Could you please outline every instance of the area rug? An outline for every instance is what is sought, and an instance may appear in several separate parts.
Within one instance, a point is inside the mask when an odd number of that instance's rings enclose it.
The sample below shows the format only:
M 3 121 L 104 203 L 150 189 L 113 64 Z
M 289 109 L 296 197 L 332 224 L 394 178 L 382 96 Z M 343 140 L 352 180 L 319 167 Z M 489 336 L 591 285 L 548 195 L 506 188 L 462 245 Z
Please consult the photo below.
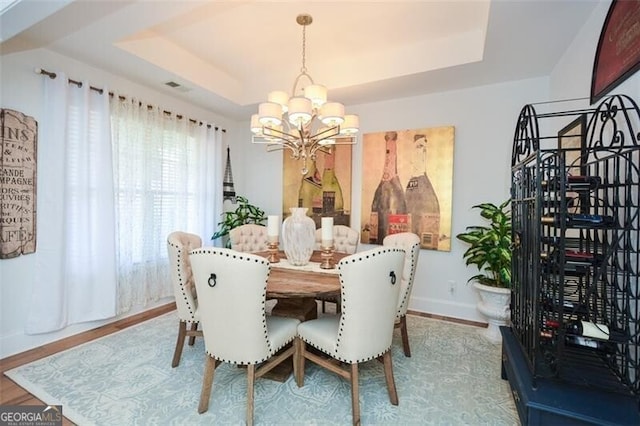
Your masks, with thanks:
M 197 414 L 204 363 L 204 343 L 200 338 L 193 347 L 185 346 L 179 367 L 171 368 L 178 323 L 176 313 L 172 312 L 102 338 L 8 371 L 6 375 L 48 404 L 61 404 L 65 416 L 78 425 L 155 425 L 244 424 L 246 413 L 246 373 L 244 369 L 224 364 L 217 368 L 208 413 Z M 404 357 L 399 331 L 394 331 L 393 366 L 399 398 L 399 406 L 390 405 L 381 362 L 373 361 L 362 364 L 360 370 L 360 397 L 362 424 L 376 425 L 520 425 L 507 381 L 500 379 L 500 347 L 485 340 L 475 327 L 410 315 L 407 320 L 413 357 Z M 255 423 L 261 425 L 346 425 L 351 423 L 351 404 L 349 382 L 307 361 L 304 387 L 298 388 L 292 376 L 283 383 L 263 378 L 257 380 L 255 387 Z

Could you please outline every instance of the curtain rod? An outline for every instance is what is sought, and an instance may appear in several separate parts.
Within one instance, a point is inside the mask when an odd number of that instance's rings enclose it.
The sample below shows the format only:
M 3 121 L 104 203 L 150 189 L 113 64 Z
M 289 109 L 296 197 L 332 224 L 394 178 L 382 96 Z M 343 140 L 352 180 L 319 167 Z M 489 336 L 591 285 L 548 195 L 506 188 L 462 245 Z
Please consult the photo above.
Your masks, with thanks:
M 38 74 L 45 75 L 54 80 L 57 76 L 56 72 L 51 72 L 37 67 L 34 71 Z M 73 84 L 80 88 L 82 87 L 83 83 L 79 81 L 68 78 L 68 83 Z M 90 90 L 103 94 L 105 90 L 93 86 L 89 86 Z M 192 123 L 201 125 L 205 124 L 201 121 L 198 121 L 193 119 L 187 119 Z M 226 133 L 226 129 L 222 128 L 221 130 L 218 126 L 215 126 L 215 130 L 219 130 Z M 171 115 L 173 114 L 171 111 L 163 110 L 163 113 Z M 121 95 L 120 94 L 119 99 L 123 101 L 127 98 Z M 183 119 L 183 116 L 176 114 L 177 119 Z M 113 92 L 108 92 L 109 96 L 111 97 L 115 96 Z M 152 105 L 147 104 L 147 108 L 153 108 Z M 209 128 L 213 127 L 209 124 L 207 124 L 208 129 Z M 138 103 L 142 106 L 142 102 Z

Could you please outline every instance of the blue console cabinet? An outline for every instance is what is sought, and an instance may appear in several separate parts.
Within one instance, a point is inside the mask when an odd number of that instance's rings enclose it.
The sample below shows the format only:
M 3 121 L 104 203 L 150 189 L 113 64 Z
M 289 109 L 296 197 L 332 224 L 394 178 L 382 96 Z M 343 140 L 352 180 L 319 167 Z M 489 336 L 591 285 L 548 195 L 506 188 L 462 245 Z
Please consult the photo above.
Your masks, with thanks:
M 502 340 L 502 378 L 508 380 L 522 425 L 566 426 L 573 425 L 624 425 L 635 426 L 640 425 L 640 413 L 635 396 L 610 392 L 546 378 L 538 378 L 534 381 L 519 343 L 509 327 L 501 327 Z

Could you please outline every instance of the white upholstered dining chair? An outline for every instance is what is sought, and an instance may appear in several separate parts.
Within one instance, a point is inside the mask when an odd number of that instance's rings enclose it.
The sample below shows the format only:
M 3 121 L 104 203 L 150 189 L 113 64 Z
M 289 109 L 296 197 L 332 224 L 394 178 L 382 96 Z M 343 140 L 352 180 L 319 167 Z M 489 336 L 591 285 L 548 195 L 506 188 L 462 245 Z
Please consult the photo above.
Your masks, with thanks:
M 357 251 L 359 240 L 359 232 L 345 225 L 333 225 L 333 238 L 334 248 L 336 252 L 351 254 L 355 253 Z M 315 235 L 316 239 L 315 249 L 321 251 L 322 229 L 318 228 Z
M 386 236 L 383 241 L 383 246 L 395 247 L 402 248 L 405 252 L 405 258 L 401 280 L 401 289 L 396 314 L 396 320 L 395 327 L 400 329 L 403 345 L 403 350 L 406 357 L 411 357 L 406 318 L 416 270 L 419 257 L 420 247 L 420 237 L 414 233 L 404 232 Z
M 391 403 L 397 406 L 398 400 L 392 366 L 391 348 L 404 256 L 403 250 L 390 247 L 381 247 L 345 257 L 338 264 L 341 284 L 342 314 L 326 315 L 316 319 L 300 323 L 296 340 L 296 351 L 294 363 L 294 373 L 298 387 L 304 386 L 304 368 L 306 359 L 349 380 L 351 385 L 352 415 L 353 424 L 360 424 L 359 388 L 358 379 L 358 364 L 367 361 L 382 357 L 386 383 Z M 346 369 L 328 359 L 307 350 L 307 344 L 332 358 L 348 365 Z
M 197 235 L 180 231 L 176 231 L 169 234 L 167 238 L 167 247 L 171 277 L 179 321 L 178 335 L 172 363 L 172 367 L 178 366 L 180 361 L 186 336 L 189 336 L 189 345 L 193 345 L 197 336 L 202 336 L 202 332 L 198 330 L 199 318 L 197 295 L 193 279 L 189 256 L 189 251 L 202 246 L 202 239 Z
M 333 225 L 333 235 L 334 251 L 340 253 L 354 254 L 357 250 L 360 236 L 356 230 L 344 225 Z M 339 298 L 328 296 L 326 297 L 318 297 L 317 300 L 321 301 L 321 309 L 323 313 L 326 312 L 326 302 L 331 302 L 336 303 L 336 312 L 340 312 Z M 318 228 L 315 235 L 316 239 L 315 250 L 321 250 L 322 229 Z
M 267 281 L 270 270 L 269 262 L 265 258 L 249 253 L 243 253 L 223 248 L 202 248 L 192 251 L 190 255 L 195 283 L 198 293 L 206 355 L 204 374 L 198 412 L 202 413 L 208 410 L 216 364 L 222 362 L 247 366 L 247 405 L 246 420 L 249 425 L 253 424 L 254 384 L 256 378 L 260 377 L 285 360 L 293 355 L 294 349 L 293 345 L 279 352 L 295 338 L 298 319 L 265 315 L 265 300 Z
M 265 226 L 256 224 L 244 224 L 232 229 L 229 234 L 231 249 L 241 252 L 247 252 L 252 253 L 264 251 L 268 250 L 268 244 L 267 229 Z

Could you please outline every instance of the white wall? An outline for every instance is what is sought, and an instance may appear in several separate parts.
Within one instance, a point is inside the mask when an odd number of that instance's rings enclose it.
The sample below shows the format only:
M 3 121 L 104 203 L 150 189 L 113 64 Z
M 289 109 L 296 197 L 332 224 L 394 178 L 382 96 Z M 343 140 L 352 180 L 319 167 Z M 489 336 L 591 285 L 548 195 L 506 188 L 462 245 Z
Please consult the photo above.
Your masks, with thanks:
M 45 50 L 35 50 L 27 52 L 5 55 L 0 58 L 0 106 L 20 111 L 40 121 L 42 116 L 43 93 L 42 82 L 45 77 L 34 72 L 34 68 L 41 68 L 51 71 L 64 71 L 70 79 L 89 81 L 92 86 L 116 90 L 122 94 L 133 95 L 146 102 L 160 105 L 168 110 L 180 113 L 188 117 L 213 123 L 233 133 L 237 123 L 139 85 Z M 101 325 L 107 321 L 87 323 L 71 326 L 59 332 L 28 336 L 24 334 L 24 326 L 27 317 L 32 286 L 37 266 L 38 252 L 36 247 L 36 253 L 20 256 L 16 258 L 0 260 L 0 358 L 38 346 Z M 47 228 L 47 213 L 39 204 L 37 212 L 37 229 Z M 38 139 L 39 146 L 48 143 L 47 136 L 41 133 Z M 39 182 L 48 177 L 38 174 Z M 39 157 L 37 162 L 42 163 L 47 159 Z M 202 236 L 204 241 L 208 241 L 211 236 Z M 40 201 L 43 194 L 38 193 Z

